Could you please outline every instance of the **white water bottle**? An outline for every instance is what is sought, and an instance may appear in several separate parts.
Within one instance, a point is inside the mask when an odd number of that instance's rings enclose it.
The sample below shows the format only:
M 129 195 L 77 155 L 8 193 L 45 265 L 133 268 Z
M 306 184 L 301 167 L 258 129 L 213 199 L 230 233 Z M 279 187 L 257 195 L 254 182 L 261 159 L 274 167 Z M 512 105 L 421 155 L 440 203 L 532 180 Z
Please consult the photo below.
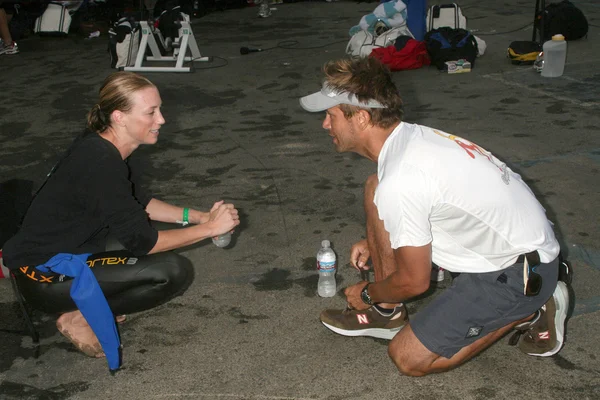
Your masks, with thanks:
M 543 44 L 544 64 L 541 73 L 542 77 L 558 77 L 563 74 L 566 60 L 567 44 L 563 35 L 559 34 L 552 36 L 552 40 L 547 41 Z
M 331 297 L 335 295 L 336 291 L 336 282 L 335 278 L 336 268 L 336 253 L 331 249 L 329 240 L 323 240 L 321 243 L 321 248 L 317 254 L 317 268 L 319 273 L 318 288 L 318 295 L 322 297 Z
M 226 233 L 212 238 L 213 243 L 218 247 L 226 247 L 231 241 L 231 232 Z

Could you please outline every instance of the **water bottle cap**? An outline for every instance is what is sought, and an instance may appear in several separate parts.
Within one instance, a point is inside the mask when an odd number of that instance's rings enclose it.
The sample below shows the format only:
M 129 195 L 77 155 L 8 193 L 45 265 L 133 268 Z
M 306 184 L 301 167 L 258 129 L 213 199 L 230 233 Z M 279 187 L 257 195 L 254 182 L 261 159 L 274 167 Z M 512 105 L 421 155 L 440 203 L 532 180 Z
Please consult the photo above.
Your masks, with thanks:
M 559 41 L 563 40 L 564 42 L 565 38 L 562 34 L 557 34 L 552 36 L 552 40 Z
M 326 248 L 330 247 L 330 241 L 328 240 L 322 240 L 321 245 L 321 246 Z

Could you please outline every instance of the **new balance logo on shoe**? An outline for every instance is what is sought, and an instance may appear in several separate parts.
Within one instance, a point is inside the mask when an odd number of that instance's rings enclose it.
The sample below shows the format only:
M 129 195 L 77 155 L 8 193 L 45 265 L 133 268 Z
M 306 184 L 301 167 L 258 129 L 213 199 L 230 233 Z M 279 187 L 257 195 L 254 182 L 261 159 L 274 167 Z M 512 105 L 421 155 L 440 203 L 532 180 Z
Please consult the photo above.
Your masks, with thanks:
M 369 320 L 366 314 L 357 314 L 356 316 L 359 324 L 369 324 Z
M 322 312 L 320 318 L 322 323 L 329 329 L 339 334 L 346 336 L 367 336 L 391 340 L 402 328 L 408 321 L 408 315 L 404 305 L 398 305 L 388 314 L 383 314 L 374 306 L 366 310 L 356 310 L 352 309 L 340 310 L 326 310 Z
M 551 356 L 559 352 L 563 345 L 564 341 L 565 325 L 567 314 L 569 307 L 569 292 L 567 286 L 564 282 L 559 281 L 553 295 L 539 311 L 539 318 L 534 318 L 531 323 L 518 326 L 516 335 L 522 334 L 518 342 L 519 349 L 525 353 L 534 356 L 539 356 L 544 357 Z

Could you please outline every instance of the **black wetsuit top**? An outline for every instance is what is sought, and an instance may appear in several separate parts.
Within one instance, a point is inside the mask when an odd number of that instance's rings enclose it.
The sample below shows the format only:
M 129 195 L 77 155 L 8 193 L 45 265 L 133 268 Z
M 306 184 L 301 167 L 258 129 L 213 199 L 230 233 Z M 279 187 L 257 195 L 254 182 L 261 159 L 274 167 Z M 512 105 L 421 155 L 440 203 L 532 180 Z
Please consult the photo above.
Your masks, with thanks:
M 34 199 L 28 210 L 18 233 L 5 243 L 3 250 L 4 264 L 11 269 L 42 264 L 58 253 L 96 253 L 104 251 L 106 238 L 109 233 L 136 256 L 147 254 L 157 242 L 158 233 L 151 225 L 145 208 L 152 198 L 138 183 L 132 180 L 130 169 L 114 145 L 97 134 L 88 132 L 76 140 Z

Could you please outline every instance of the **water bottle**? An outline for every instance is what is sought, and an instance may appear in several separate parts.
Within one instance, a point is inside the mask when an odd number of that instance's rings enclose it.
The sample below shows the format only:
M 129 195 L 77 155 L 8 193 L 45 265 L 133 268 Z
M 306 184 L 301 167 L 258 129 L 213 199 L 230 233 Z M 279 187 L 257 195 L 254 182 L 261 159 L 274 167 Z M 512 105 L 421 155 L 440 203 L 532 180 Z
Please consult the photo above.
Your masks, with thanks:
M 559 34 L 552 36 L 552 40 L 547 41 L 543 44 L 544 64 L 541 73 L 542 77 L 558 77 L 563 74 L 566 58 L 567 48 L 567 44 L 563 35 Z
M 226 247 L 231 241 L 231 233 L 229 232 L 212 238 L 213 243 L 218 247 Z
M 322 297 L 331 297 L 335 295 L 336 291 L 336 282 L 335 278 L 336 268 L 336 257 L 335 252 L 331 249 L 329 240 L 323 240 L 321 243 L 321 248 L 317 254 L 317 268 L 319 273 L 318 288 L 318 295 Z

